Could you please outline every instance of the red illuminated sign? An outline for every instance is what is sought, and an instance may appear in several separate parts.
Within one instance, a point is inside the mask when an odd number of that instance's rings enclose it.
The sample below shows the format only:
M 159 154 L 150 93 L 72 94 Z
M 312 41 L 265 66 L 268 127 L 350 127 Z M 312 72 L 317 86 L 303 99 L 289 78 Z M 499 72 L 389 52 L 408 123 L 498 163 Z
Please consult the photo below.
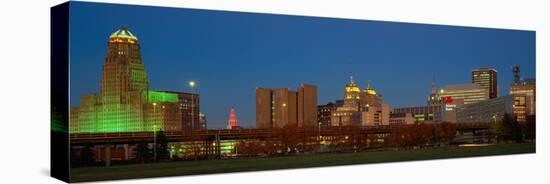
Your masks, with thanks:
M 453 100 L 451 96 L 445 96 L 447 97 L 442 97 L 441 100 L 443 104 L 450 104 L 454 101 Z

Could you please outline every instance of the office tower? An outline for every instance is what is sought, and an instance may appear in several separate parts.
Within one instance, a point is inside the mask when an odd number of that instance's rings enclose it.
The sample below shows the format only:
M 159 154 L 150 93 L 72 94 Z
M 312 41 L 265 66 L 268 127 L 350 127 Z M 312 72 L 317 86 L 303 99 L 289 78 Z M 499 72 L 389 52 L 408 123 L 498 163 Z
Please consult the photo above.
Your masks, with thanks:
M 330 102 L 324 105 L 318 105 L 317 108 L 317 121 L 320 127 L 321 126 L 331 126 L 331 120 L 332 114 L 336 112 L 337 107 L 335 103 Z
M 472 83 L 475 83 L 488 90 L 489 94 L 489 98 L 496 98 L 498 95 L 497 76 L 497 72 L 495 69 L 491 68 L 480 68 L 472 70 Z
M 298 92 L 290 90 L 287 88 L 278 88 L 274 89 L 260 88 L 256 88 L 256 124 L 257 128 L 272 128 L 276 127 L 281 128 L 289 124 L 293 125 L 302 126 L 316 125 L 317 119 L 317 105 L 317 91 L 316 86 L 304 84 L 299 87 Z
M 316 126 L 317 124 L 317 87 L 313 85 L 303 84 L 299 87 L 298 96 L 298 126 L 302 127 L 303 126 Z
M 126 28 L 120 28 L 109 36 L 107 44 L 107 53 L 102 68 L 102 73 L 100 85 L 100 92 L 96 94 L 87 94 L 81 95 L 80 106 L 71 108 L 69 129 L 71 133 L 94 132 L 137 132 L 162 130 L 167 131 L 173 131 L 190 130 L 199 126 L 199 98 L 197 94 L 163 91 L 149 91 L 149 84 L 143 61 L 140 52 L 140 45 L 137 37 Z M 192 117 L 196 117 L 196 125 L 192 124 Z
M 353 76 L 350 76 L 349 83 L 345 85 L 344 96 L 344 101 L 342 106 L 337 108 L 336 112 L 333 115 L 331 119 L 332 126 L 341 126 L 360 125 L 361 123 L 360 100 L 361 92 L 359 87 L 358 87 L 353 79 Z
M 371 87 L 371 82 L 370 80 L 367 86 L 360 95 L 360 103 L 362 108 L 365 108 L 365 106 L 374 107 L 381 107 L 382 103 L 382 99 L 380 95 L 376 93 L 376 92 L 372 86 Z
M 206 124 L 201 124 L 200 105 L 200 98 L 199 94 L 193 93 L 182 92 L 172 91 L 161 91 L 170 94 L 174 94 L 176 99 L 172 103 L 179 103 L 179 108 L 181 112 L 179 116 L 181 116 L 181 130 L 188 131 L 196 129 L 204 129 L 206 126 Z
M 520 68 L 517 64 L 513 69 L 514 77 L 514 82 L 510 83 L 509 92 L 510 95 L 514 96 L 515 105 L 514 106 L 514 113 L 516 117 L 519 122 L 525 122 L 528 116 L 536 116 L 536 79 L 521 79 L 520 74 Z
M 141 57 L 138 39 L 135 35 L 126 28 L 120 28 L 109 36 L 107 44 L 108 48 L 102 69 L 102 75 L 100 85 L 100 94 L 81 95 L 82 100 L 80 107 L 72 107 L 70 130 L 73 132 L 118 132 L 143 131 L 147 129 L 148 124 L 144 122 L 144 114 L 142 105 L 147 100 L 146 95 L 149 85 L 144 64 Z

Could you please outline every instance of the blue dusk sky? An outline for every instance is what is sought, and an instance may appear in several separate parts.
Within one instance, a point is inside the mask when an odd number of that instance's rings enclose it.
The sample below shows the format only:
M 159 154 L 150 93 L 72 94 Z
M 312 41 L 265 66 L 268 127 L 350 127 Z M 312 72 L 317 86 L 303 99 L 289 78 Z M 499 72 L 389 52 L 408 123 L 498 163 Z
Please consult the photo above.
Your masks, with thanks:
M 141 45 L 141 52 L 150 84 L 150 90 L 190 91 L 188 81 L 193 80 L 197 82 L 196 92 L 201 94 L 201 111 L 207 115 L 209 129 L 225 127 L 231 107 L 235 107 L 240 126 L 255 127 L 255 87 L 287 87 L 295 90 L 302 82 L 318 86 L 318 103 L 322 104 L 342 98 L 344 89 L 349 80 L 350 72 L 361 88 L 366 88 L 369 79 L 375 89 L 391 107 L 418 106 L 424 105 L 434 77 L 438 88 L 448 84 L 471 83 L 471 69 L 482 67 L 491 67 L 497 70 L 500 95 L 508 95 L 508 86 L 513 80 L 511 66 L 520 64 L 522 78 L 533 78 L 535 74 L 535 31 L 524 31 L 371 21 L 218 11 L 72 2 L 70 13 L 70 100 L 72 106 L 79 106 L 79 95 L 99 92 L 102 66 L 107 52 L 108 36 L 122 26 L 128 27 L 138 38 Z

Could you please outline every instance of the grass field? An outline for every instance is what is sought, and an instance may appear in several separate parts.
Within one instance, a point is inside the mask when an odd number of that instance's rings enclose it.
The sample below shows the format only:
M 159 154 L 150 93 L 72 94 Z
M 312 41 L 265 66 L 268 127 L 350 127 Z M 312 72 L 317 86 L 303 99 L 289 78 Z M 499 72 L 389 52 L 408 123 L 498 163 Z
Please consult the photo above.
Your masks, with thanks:
M 522 143 L 520 144 L 503 144 L 481 147 L 439 148 L 418 150 L 396 151 L 383 151 L 351 153 L 332 153 L 309 155 L 283 157 L 261 158 L 250 158 L 219 160 L 204 160 L 156 163 L 105 167 L 99 167 L 77 168 L 71 170 L 71 182 L 75 182 L 101 180 L 124 179 L 150 177 L 173 176 L 200 174 L 220 173 L 264 170 L 311 167 L 374 163 L 404 161 L 450 158 L 478 156 L 483 156 L 526 153 L 535 153 L 535 143 Z

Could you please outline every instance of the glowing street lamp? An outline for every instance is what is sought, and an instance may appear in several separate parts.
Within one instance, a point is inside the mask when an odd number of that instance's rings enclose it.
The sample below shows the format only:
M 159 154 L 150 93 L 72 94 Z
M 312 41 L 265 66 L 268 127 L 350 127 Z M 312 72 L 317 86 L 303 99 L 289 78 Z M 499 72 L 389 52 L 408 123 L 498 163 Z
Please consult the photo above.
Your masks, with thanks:
M 153 125 L 154 139 L 154 161 L 158 160 L 157 159 L 157 153 L 156 149 L 157 149 L 156 137 L 156 133 L 157 125 L 155 124 Z M 156 106 L 156 103 L 154 103 L 154 106 Z
M 323 123 L 319 122 L 318 123 L 318 138 L 320 142 L 321 140 L 321 124 Z

